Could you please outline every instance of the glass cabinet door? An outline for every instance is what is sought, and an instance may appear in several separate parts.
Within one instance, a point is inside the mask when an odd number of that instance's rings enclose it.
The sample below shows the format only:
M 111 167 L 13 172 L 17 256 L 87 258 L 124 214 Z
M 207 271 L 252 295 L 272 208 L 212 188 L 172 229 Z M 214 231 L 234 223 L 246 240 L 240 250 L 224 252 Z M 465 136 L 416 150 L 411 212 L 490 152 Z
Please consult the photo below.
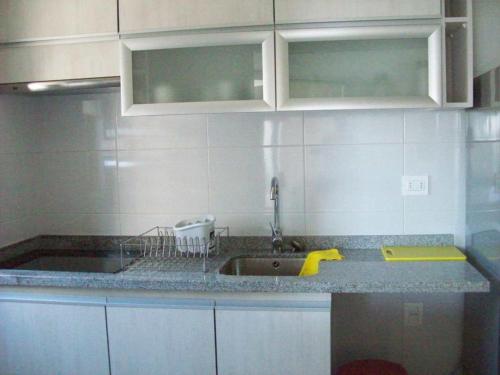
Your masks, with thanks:
M 275 111 L 274 40 L 273 31 L 186 35 L 150 38 L 125 39 L 121 43 L 122 114 L 126 116 L 143 115 L 248 111 Z
M 407 108 L 440 107 L 441 100 L 441 27 L 437 25 L 426 25 L 418 26 L 389 26 L 283 30 L 277 31 L 276 39 L 277 91 L 277 110 L 351 109 L 372 108 Z

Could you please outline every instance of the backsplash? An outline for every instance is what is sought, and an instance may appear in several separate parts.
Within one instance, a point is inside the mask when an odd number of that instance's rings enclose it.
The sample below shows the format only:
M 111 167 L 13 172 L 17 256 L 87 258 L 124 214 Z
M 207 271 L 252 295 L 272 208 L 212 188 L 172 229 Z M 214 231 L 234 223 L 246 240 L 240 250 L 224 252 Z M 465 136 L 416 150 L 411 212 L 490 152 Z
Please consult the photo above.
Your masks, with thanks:
M 38 183 L 35 172 L 37 169 L 39 156 L 36 152 L 38 148 L 37 130 L 38 122 L 36 118 L 37 113 L 34 109 L 35 98 L 16 96 L 0 96 L 0 247 L 20 240 L 32 237 L 39 233 L 37 213 L 38 202 L 35 187 Z
M 282 197 L 282 224 L 285 235 L 384 235 L 456 233 L 459 243 L 464 231 L 464 171 L 465 126 L 462 111 L 355 111 L 267 113 L 135 117 L 122 118 L 119 114 L 119 93 L 108 93 L 13 99 L 0 98 L 1 106 L 7 100 L 29 100 L 24 112 L 32 120 L 21 129 L 35 139 L 30 150 L 38 175 L 35 184 L 38 194 L 34 199 L 38 233 L 85 235 L 133 235 L 156 225 L 172 225 L 182 218 L 208 213 L 216 215 L 218 225 L 230 225 L 232 235 L 269 235 L 272 207 L 269 192 L 271 178 L 276 175 L 280 178 Z M 430 192 L 428 196 L 402 197 L 400 177 L 404 175 L 429 175 Z

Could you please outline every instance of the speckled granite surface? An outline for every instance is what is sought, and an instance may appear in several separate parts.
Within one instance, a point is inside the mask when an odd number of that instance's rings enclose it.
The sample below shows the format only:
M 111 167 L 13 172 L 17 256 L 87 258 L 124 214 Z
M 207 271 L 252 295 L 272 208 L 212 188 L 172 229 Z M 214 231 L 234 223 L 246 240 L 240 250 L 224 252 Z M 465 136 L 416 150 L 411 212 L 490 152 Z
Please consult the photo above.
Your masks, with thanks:
M 0 270 L 0 286 L 20 286 L 119 289 L 181 291 L 236 292 L 359 293 L 405 293 L 464 292 L 488 292 L 490 283 L 468 262 L 424 262 L 390 263 L 384 261 L 377 247 L 382 243 L 391 244 L 423 244 L 446 245 L 452 243 L 452 236 L 404 236 L 405 238 L 374 236 L 363 238 L 337 238 L 340 242 L 329 241 L 324 238 L 306 238 L 305 242 L 319 248 L 335 246 L 340 248 L 346 259 L 340 262 L 322 262 L 318 275 L 302 278 L 295 277 L 255 276 L 231 276 L 219 274 L 218 270 L 226 261 L 235 256 L 245 255 L 256 256 L 270 256 L 269 250 L 258 250 L 269 239 L 263 238 L 237 238 L 225 245 L 221 254 L 210 259 L 207 264 L 207 272 L 203 274 L 201 260 L 180 258 L 176 259 L 166 259 L 145 264 L 137 264 L 124 272 L 113 274 L 35 271 L 8 269 Z M 66 248 L 72 248 L 96 250 L 96 244 L 104 251 L 116 250 L 116 239 L 79 238 L 80 244 L 75 246 L 76 239 L 65 238 L 46 237 L 36 239 L 37 245 L 46 248 L 52 242 Z M 371 249 L 362 249 L 361 244 L 374 244 Z M 2 252 L 19 251 L 19 247 L 12 247 Z M 25 249 L 31 249 L 36 245 L 23 243 Z M 347 245 L 358 244 L 360 246 L 341 246 L 342 243 Z M 287 254 L 284 256 L 304 256 L 295 254 Z

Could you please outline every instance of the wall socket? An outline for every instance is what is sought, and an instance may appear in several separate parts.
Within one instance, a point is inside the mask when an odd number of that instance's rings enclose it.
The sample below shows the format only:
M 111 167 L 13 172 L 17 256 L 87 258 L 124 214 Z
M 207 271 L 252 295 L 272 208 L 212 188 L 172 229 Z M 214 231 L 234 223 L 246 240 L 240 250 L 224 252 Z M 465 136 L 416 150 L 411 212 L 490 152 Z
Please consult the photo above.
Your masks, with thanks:
M 421 326 L 423 322 L 423 303 L 404 303 L 404 325 L 408 327 L 414 327 Z
M 402 195 L 428 195 L 429 191 L 429 176 L 402 176 Z

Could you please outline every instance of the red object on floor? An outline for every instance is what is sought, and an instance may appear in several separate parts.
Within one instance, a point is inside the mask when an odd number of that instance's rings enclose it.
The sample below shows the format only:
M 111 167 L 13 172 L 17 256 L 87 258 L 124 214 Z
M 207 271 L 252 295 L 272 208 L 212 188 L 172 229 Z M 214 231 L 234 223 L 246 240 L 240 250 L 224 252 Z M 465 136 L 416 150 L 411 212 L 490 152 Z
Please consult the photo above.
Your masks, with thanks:
M 400 365 L 386 361 L 380 360 L 362 360 L 358 361 L 354 361 L 342 366 L 338 370 L 337 375 L 408 375 L 407 371 Z

